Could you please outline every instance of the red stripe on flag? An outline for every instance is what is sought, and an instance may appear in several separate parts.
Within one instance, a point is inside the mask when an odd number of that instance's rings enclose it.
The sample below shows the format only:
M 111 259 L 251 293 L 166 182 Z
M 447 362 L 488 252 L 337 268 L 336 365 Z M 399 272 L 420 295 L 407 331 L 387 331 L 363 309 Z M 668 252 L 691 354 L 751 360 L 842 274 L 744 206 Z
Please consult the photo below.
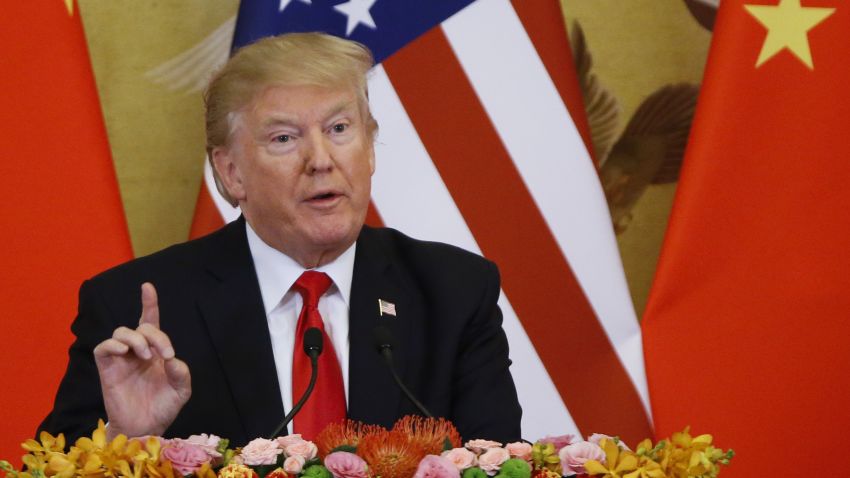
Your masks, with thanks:
M 365 224 L 374 227 L 383 227 L 384 223 L 382 218 L 376 208 L 373 201 L 370 201 L 365 221 Z
M 567 37 L 567 31 L 563 21 L 564 17 L 559 1 L 551 0 L 532 2 L 521 0 L 512 0 L 512 5 L 545 66 L 568 110 L 589 152 L 593 157 L 593 150 L 585 108 L 575 69 L 573 56 Z
M 195 212 L 189 235 L 190 240 L 210 233 L 223 226 L 224 224 L 223 216 L 218 209 L 208 191 L 205 179 L 202 179 L 201 185 L 196 204 Z
M 452 196 L 484 254 L 498 262 L 503 274 L 503 285 L 522 323 L 575 422 L 581 430 L 615 433 L 632 443 L 651 434 L 640 398 L 542 217 L 456 59 L 441 29 L 437 28 L 419 38 L 383 63 L 388 75 Z

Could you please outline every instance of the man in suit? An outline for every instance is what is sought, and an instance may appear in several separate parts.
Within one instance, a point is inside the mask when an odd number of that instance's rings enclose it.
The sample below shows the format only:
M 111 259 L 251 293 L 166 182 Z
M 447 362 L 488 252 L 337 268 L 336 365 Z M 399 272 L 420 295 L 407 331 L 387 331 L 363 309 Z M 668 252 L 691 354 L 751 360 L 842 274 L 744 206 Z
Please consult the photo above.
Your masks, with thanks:
M 370 52 L 359 44 L 322 34 L 291 34 L 262 40 L 239 51 L 213 79 L 205 94 L 208 151 L 220 192 L 243 212 L 243 217 L 206 237 L 167 249 L 100 274 L 82 285 L 68 369 L 58 392 L 55 407 L 41 427 L 52 432 L 64 432 L 72 438 L 90 433 L 98 417 L 109 420 L 108 434 L 185 436 L 205 432 L 227 437 L 237 445 L 272 432 L 304 389 L 305 365 L 299 341 L 306 326 L 318 326 L 325 339 L 317 389 L 293 424 L 312 439 L 324 423 L 345 417 L 388 426 L 401 416 L 416 411 L 401 395 L 373 343 L 373 329 L 382 324 L 395 336 L 395 367 L 411 389 L 435 415 L 450 418 L 465 438 L 518 439 L 521 412 L 509 370 L 508 350 L 498 307 L 499 277 L 494 263 L 451 246 L 413 240 L 394 230 L 364 227 L 375 163 L 373 144 L 377 126 L 369 111 L 365 76 L 373 62 Z

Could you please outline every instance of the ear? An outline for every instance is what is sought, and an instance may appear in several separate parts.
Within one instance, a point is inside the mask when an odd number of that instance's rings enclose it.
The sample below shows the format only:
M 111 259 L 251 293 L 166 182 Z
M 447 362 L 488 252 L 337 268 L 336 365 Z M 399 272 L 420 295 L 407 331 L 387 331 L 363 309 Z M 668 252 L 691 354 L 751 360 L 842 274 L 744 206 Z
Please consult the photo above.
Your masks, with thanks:
M 374 146 L 374 142 L 372 142 L 369 146 L 369 158 L 370 176 L 374 174 L 376 167 L 375 151 Z
M 231 197 L 237 202 L 245 199 L 246 195 L 241 172 L 234 146 L 219 146 L 212 149 L 211 153 L 213 164 L 220 180 Z

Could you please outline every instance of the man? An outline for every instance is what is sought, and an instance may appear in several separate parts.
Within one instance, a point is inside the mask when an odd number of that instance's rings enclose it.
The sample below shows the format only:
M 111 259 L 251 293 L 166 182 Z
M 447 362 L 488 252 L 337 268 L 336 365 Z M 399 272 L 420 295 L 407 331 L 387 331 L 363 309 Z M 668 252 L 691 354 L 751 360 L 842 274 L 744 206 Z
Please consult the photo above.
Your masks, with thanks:
M 373 343 L 373 329 L 382 324 L 395 336 L 395 367 L 411 389 L 434 414 L 451 419 L 465 438 L 518 439 L 521 412 L 509 370 L 508 350 L 498 307 L 499 279 L 495 264 L 451 246 L 413 240 L 394 230 L 363 227 L 375 164 L 373 144 L 377 126 L 369 111 L 365 76 L 374 61 L 365 46 L 315 32 L 268 38 L 240 50 L 212 80 L 206 92 L 207 147 L 221 194 L 243 211 L 243 217 L 207 237 L 170 248 L 103 273 L 83 284 L 68 368 L 53 409 L 41 428 L 73 438 L 89 433 L 99 417 L 109 420 L 108 434 L 186 436 L 203 431 L 230 438 L 236 446 L 272 432 L 304 390 L 310 369 L 299 342 L 306 327 L 324 328 L 325 350 L 320 358 L 319 385 L 294 423 L 294 430 L 312 438 L 327 422 L 345 417 L 388 426 L 401 416 L 417 410 L 401 395 Z

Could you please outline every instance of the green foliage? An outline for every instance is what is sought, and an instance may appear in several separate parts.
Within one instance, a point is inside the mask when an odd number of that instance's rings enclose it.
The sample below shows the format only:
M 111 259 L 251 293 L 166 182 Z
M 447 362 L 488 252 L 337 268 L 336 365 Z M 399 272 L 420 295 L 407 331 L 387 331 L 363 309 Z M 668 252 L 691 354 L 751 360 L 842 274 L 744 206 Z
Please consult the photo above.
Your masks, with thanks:
M 306 468 L 302 471 L 302 478 L 332 478 L 331 473 L 324 466 L 320 465 L 313 465 Z
M 524 460 L 514 458 L 508 460 L 503 463 L 498 474 L 497 473 L 496 478 L 530 478 L 531 474 L 531 466 Z
M 484 471 L 477 467 L 473 467 L 465 470 L 462 475 L 462 478 L 489 478 L 487 474 Z

